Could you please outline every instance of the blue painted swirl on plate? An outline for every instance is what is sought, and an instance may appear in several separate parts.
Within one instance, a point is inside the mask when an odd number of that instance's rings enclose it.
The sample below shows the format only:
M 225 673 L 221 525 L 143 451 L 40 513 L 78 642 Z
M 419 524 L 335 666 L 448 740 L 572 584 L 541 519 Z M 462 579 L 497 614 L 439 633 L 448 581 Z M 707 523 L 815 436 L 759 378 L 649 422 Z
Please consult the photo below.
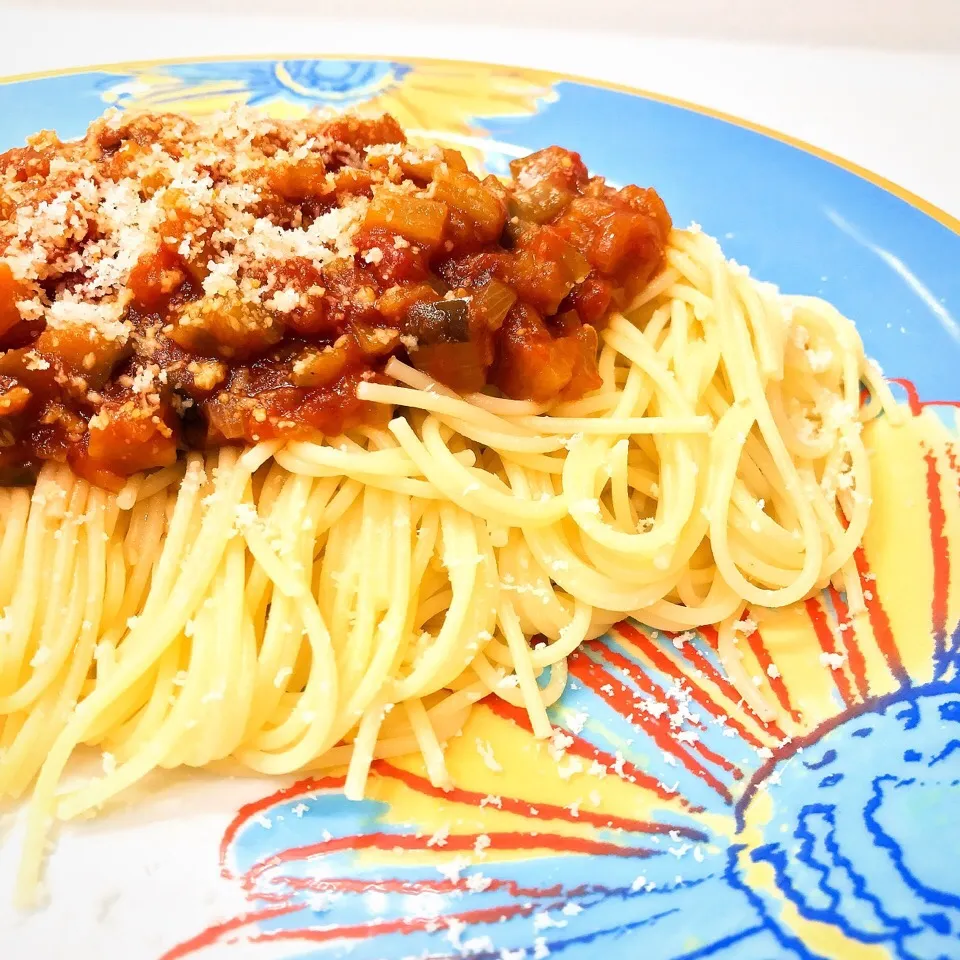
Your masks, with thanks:
M 939 685 L 903 694 L 873 710 L 857 711 L 814 744 L 777 764 L 767 782 L 775 803 L 772 817 L 763 830 L 764 842 L 748 852 L 752 861 L 772 866 L 777 890 L 760 894 L 772 916 L 778 914 L 786 897 L 804 918 L 837 927 L 852 941 L 881 945 L 904 960 L 933 960 L 960 956 L 960 871 L 954 858 L 941 856 L 944 849 L 960 850 L 960 702 L 960 691 Z

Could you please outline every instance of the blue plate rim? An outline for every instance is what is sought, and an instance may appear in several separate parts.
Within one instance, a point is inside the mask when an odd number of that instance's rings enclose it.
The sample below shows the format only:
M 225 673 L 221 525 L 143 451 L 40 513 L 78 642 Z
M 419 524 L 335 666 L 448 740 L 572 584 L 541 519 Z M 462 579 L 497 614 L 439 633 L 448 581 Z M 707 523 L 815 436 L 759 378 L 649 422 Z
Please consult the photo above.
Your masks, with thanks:
M 490 67 L 507 71 L 522 71 L 551 78 L 553 82 L 570 82 L 638 97 L 718 120 L 787 145 L 848 172 L 894 196 L 960 236 L 960 219 L 914 192 L 872 170 L 831 151 L 774 128 L 692 101 L 630 85 L 562 71 L 494 61 L 440 58 L 383 53 L 308 53 L 282 52 L 284 53 L 226 54 L 106 62 L 10 75 L 0 75 L 0 85 L 6 86 L 24 82 L 85 74 L 188 64 L 283 61 L 292 59 L 373 61 L 386 59 L 412 65 Z

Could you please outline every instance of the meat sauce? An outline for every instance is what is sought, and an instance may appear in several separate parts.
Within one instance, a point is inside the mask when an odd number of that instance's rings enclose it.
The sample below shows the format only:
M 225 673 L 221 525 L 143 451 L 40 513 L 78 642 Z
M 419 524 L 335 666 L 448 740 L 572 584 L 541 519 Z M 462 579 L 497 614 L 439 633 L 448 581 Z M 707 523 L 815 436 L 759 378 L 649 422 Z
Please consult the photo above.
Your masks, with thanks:
M 114 113 L 94 123 L 83 140 L 65 144 L 47 132 L 0 156 L 0 483 L 28 482 L 43 459 L 66 460 L 82 476 L 114 490 L 133 472 L 172 464 L 181 450 L 272 438 L 334 435 L 384 414 L 355 396 L 359 381 L 383 376 L 384 363 L 393 354 L 463 394 L 490 388 L 514 399 L 575 399 L 598 387 L 598 332 L 611 310 L 626 305 L 661 266 L 672 221 L 655 191 L 634 186 L 617 189 L 590 175 L 577 153 L 552 146 L 511 163 L 511 181 L 477 176 L 455 150 L 409 145 L 393 118 L 275 121 L 245 112 L 198 123 L 174 115 L 124 117 Z

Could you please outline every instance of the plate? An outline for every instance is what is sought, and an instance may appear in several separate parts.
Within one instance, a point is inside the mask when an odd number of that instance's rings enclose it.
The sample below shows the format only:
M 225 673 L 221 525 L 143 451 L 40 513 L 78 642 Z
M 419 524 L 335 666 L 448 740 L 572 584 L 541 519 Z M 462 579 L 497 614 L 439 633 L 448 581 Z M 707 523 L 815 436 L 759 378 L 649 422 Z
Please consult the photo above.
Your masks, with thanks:
M 680 225 L 697 220 L 737 260 L 787 291 L 823 295 L 856 320 L 868 349 L 890 376 L 911 417 L 901 428 L 880 424 L 873 435 L 873 518 L 858 560 L 868 614 L 851 624 L 844 596 L 832 591 L 768 616 L 739 642 L 745 663 L 779 717 L 765 725 L 745 707 L 719 670 L 711 630 L 676 639 L 627 622 L 573 657 L 570 688 L 551 715 L 558 732 L 549 744 L 533 740 L 521 715 L 505 704 L 482 703 L 448 752 L 456 789 L 435 791 L 415 758 L 377 761 L 367 801 L 345 802 L 336 776 L 270 782 L 194 772 L 159 775 L 98 819 L 64 829 L 48 867 L 49 905 L 29 915 L 11 908 L 16 836 L 0 850 L 0 920 L 5 956 L 165 958 L 448 957 L 658 960 L 960 956 L 960 817 L 960 629 L 960 448 L 957 443 L 960 282 L 960 223 L 877 176 L 787 137 L 688 104 L 550 73 L 491 65 L 437 61 L 312 57 L 127 64 L 0 83 L 0 150 L 44 126 L 72 138 L 108 106 L 201 113 L 244 102 L 289 117 L 319 106 L 392 113 L 415 135 L 461 148 L 472 162 L 502 173 L 511 158 L 556 142 L 580 151 L 591 168 L 614 182 L 655 185 Z

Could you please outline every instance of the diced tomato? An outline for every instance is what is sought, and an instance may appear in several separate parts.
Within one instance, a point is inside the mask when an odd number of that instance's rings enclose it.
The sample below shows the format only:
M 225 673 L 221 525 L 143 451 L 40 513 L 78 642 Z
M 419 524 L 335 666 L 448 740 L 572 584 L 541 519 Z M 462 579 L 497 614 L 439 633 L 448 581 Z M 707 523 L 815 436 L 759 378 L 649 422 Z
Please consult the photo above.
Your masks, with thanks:
M 124 475 L 173 464 L 177 455 L 177 442 L 174 428 L 177 422 L 168 406 L 144 407 L 140 398 L 130 397 L 104 401 L 96 416 L 88 424 L 89 438 L 86 452 L 89 459 L 105 469 Z
M 370 119 L 347 114 L 325 122 L 318 127 L 317 135 L 328 138 L 332 141 L 345 144 L 359 150 L 365 147 L 380 144 L 405 143 L 406 139 L 403 130 L 395 119 L 387 114 Z
M 379 228 L 363 229 L 354 239 L 354 244 L 368 272 L 375 276 L 384 287 L 403 284 L 417 284 L 426 278 L 429 272 L 425 251 L 411 243 L 398 233 Z
M 336 435 L 361 423 L 375 420 L 378 412 L 383 415 L 383 408 L 359 399 L 356 394 L 357 387 L 363 378 L 359 372 L 344 375 L 334 386 L 310 391 L 298 411 L 298 416 L 302 422 L 328 436 Z
M 593 327 L 576 325 L 577 321 L 571 318 L 571 326 L 562 336 L 554 337 L 538 313 L 526 304 L 520 303 L 508 315 L 499 337 L 497 358 L 492 372 L 494 381 L 505 394 L 514 398 L 544 402 L 556 398 L 575 399 L 602 385 L 596 367 L 597 335 Z
M 312 154 L 300 160 L 287 160 L 275 162 L 268 168 L 267 181 L 269 187 L 286 200 L 298 201 L 321 195 L 329 190 L 326 180 L 327 167 L 322 157 Z
M 132 304 L 136 309 L 146 313 L 158 312 L 165 308 L 174 294 L 181 288 L 187 277 L 186 267 L 181 258 L 175 251 L 163 245 L 159 250 L 142 255 L 131 271 L 128 280 L 128 286 L 133 297 Z
M 503 181 L 493 174 L 489 174 L 481 180 L 484 188 L 497 197 L 506 205 L 509 205 L 510 195 Z
M 590 266 L 576 248 L 566 241 L 562 235 L 551 226 L 529 227 L 520 237 L 505 280 L 515 289 L 519 296 L 547 314 L 555 313 L 560 304 L 574 286 L 588 275 Z
M 292 292 L 298 296 L 297 304 L 288 310 L 289 304 L 283 302 L 284 310 L 275 312 L 280 323 L 300 335 L 331 337 L 337 335 L 336 323 L 327 313 L 325 298 L 326 291 L 324 277 L 311 260 L 304 257 L 292 257 L 283 261 L 270 258 L 258 261 L 246 270 L 245 277 L 257 279 L 263 286 L 270 280 L 272 293 L 265 293 L 263 299 L 269 305 L 274 296 L 278 295 L 282 303 Z
M 510 162 L 510 170 L 520 188 L 527 189 L 539 182 L 548 181 L 576 193 L 587 182 L 588 172 L 579 154 L 557 146 L 551 146 Z
M 486 382 L 487 363 L 484 358 L 482 346 L 475 340 L 468 340 L 464 342 L 445 342 L 422 345 L 410 353 L 410 360 L 416 368 L 460 393 L 475 392 L 481 390 Z
M 617 195 L 620 199 L 637 212 L 656 223 L 661 243 L 666 244 L 672 227 L 672 220 L 663 201 L 655 190 L 651 188 L 643 188 L 633 185 L 628 185 L 620 190 Z
M 507 395 L 516 399 L 526 399 L 542 402 L 556 397 L 572 377 L 576 351 L 564 345 L 564 341 L 555 341 L 537 311 L 525 303 L 518 303 L 508 314 L 500 333 L 497 356 L 493 370 L 494 383 Z
M 94 485 L 117 493 L 122 490 L 126 482 L 126 475 L 106 465 L 101 461 L 93 460 L 87 453 L 86 445 L 78 445 L 70 448 L 67 454 L 67 461 L 75 474 L 79 477 Z
M 584 325 L 563 339 L 575 348 L 573 369 L 570 379 L 561 392 L 561 399 L 568 400 L 578 399 L 602 386 L 602 380 L 599 374 L 597 365 L 598 345 L 598 337 L 595 329 L 588 325 Z
M 204 220 L 203 216 L 195 212 L 189 198 L 180 190 L 171 187 L 163 195 L 162 206 L 166 217 L 159 227 L 160 242 L 169 252 L 179 254 L 181 264 L 196 282 L 202 282 L 208 272 L 208 264 L 214 254 L 211 244 L 212 229 Z
M 533 304 L 539 309 L 549 313 L 555 311 L 573 285 L 557 262 L 540 260 L 530 251 L 518 251 L 511 261 L 509 271 L 504 279 L 516 290 L 519 296 Z
M 0 261 L 0 338 L 6 334 L 23 321 L 17 306 L 17 302 L 28 298 L 32 295 L 25 285 L 14 277 L 11 269 L 7 263 Z
M 37 352 L 29 347 L 8 350 L 0 354 L 0 377 L 8 378 L 28 388 L 33 395 L 45 401 L 59 394 L 59 388 L 56 381 L 57 371 L 53 364 L 43 361 L 41 356 L 39 364 Z
M 613 288 L 612 283 L 593 273 L 573 289 L 569 297 L 571 307 L 576 310 L 583 323 L 590 324 L 595 326 L 605 321 L 612 302 Z
M 658 222 L 624 204 L 613 200 L 585 197 L 578 197 L 556 223 L 556 229 L 585 256 L 592 266 L 605 275 L 614 275 L 622 268 L 635 268 L 640 265 L 658 264 L 662 257 L 663 249 Z

